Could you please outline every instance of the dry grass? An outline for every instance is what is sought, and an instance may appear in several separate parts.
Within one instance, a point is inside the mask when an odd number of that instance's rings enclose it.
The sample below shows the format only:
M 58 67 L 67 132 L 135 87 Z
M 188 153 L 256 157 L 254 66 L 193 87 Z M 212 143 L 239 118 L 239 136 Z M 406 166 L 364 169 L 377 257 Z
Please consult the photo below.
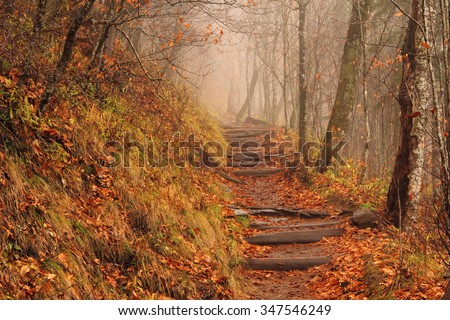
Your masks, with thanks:
M 230 226 L 223 220 L 220 205 L 223 194 L 209 173 L 187 167 L 182 168 L 172 165 L 161 167 L 139 167 L 139 154 L 132 151 L 130 158 L 130 168 L 108 168 L 104 147 L 106 141 L 121 139 L 126 132 L 136 141 L 152 138 L 156 141 L 170 140 L 172 132 L 179 132 L 183 140 L 193 133 L 199 141 L 223 141 L 218 126 L 191 101 L 185 93 L 171 95 L 171 99 L 158 101 L 160 110 L 150 110 L 144 105 L 132 104 L 133 91 L 118 98 L 113 95 L 102 101 L 92 100 L 75 85 L 70 84 L 61 87 L 56 97 L 56 109 L 50 120 L 34 117 L 33 105 L 21 105 L 14 121 L 9 119 L 16 129 L 15 133 L 25 148 L 15 145 L 14 138 L 8 141 L 13 147 L 7 150 L 0 149 L 7 157 L 0 161 L 0 245 L 3 250 L 0 256 L 0 299 L 86 299 L 235 298 L 240 296 L 240 281 L 235 268 L 239 261 L 237 245 L 240 240 L 229 231 Z

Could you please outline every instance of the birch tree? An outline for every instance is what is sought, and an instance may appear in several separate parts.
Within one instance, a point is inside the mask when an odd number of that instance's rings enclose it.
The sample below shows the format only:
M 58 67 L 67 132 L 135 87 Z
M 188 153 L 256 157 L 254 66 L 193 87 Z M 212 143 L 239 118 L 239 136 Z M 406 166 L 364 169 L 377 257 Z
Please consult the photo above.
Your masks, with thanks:
M 402 51 L 403 59 L 403 75 L 398 98 L 400 106 L 401 140 L 387 197 L 387 212 L 396 227 L 411 226 L 418 218 L 417 214 L 423 175 L 425 127 L 427 113 L 427 107 L 430 100 L 428 81 L 428 60 L 427 45 L 424 38 L 423 27 L 424 15 L 425 13 L 423 3 L 418 0 L 413 0 L 405 41 Z

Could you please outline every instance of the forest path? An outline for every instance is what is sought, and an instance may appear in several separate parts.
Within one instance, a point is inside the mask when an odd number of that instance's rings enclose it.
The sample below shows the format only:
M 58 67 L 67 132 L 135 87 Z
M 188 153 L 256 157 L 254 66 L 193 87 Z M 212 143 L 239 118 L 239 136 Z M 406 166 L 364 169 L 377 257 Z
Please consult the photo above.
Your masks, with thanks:
M 348 219 L 329 212 L 324 204 L 316 203 L 312 205 L 307 201 L 298 203 L 281 182 L 288 180 L 287 174 L 296 174 L 285 168 L 285 161 L 293 161 L 293 151 L 284 147 L 282 130 L 278 128 L 223 125 L 225 137 L 231 146 L 228 151 L 227 175 L 236 179 L 233 184 L 229 184 L 236 196 L 236 203 L 229 208 L 236 215 L 249 216 L 250 226 L 243 232 L 246 242 L 244 255 L 247 262 L 244 276 L 248 281 L 247 293 L 251 299 L 279 300 L 296 299 L 313 299 L 318 298 L 308 285 L 312 278 L 322 276 L 320 265 L 332 265 L 335 258 L 340 255 L 336 241 L 328 241 L 333 237 L 342 235 L 344 231 L 341 227 L 347 223 Z M 310 196 L 306 190 L 305 197 Z

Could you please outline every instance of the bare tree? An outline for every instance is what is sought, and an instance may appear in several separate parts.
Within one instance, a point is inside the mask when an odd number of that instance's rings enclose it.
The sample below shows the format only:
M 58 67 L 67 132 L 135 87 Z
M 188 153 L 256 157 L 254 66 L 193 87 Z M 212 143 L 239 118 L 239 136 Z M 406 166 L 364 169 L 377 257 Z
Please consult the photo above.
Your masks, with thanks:
M 39 106 L 40 113 L 44 113 L 51 98 L 54 94 L 56 89 L 56 85 L 60 77 L 62 77 L 64 74 L 68 64 L 71 58 L 73 50 L 75 46 L 77 33 L 83 22 L 89 13 L 96 0 L 88 0 L 74 15 L 67 33 L 62 53 L 54 71 L 49 78 L 46 87 L 45 91 L 42 96 Z

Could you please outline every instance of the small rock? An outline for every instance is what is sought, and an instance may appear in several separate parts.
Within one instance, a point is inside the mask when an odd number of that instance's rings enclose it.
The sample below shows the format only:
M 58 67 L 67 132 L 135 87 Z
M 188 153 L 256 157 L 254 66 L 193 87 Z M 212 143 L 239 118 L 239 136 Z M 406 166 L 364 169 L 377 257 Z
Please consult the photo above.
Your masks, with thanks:
M 247 216 L 250 214 L 246 211 L 241 209 L 236 209 L 232 208 L 233 212 L 234 210 L 235 216 Z
M 376 225 L 378 221 L 378 217 L 374 211 L 370 209 L 359 209 L 354 212 L 352 217 L 352 221 L 354 225 L 361 229 L 372 227 Z

